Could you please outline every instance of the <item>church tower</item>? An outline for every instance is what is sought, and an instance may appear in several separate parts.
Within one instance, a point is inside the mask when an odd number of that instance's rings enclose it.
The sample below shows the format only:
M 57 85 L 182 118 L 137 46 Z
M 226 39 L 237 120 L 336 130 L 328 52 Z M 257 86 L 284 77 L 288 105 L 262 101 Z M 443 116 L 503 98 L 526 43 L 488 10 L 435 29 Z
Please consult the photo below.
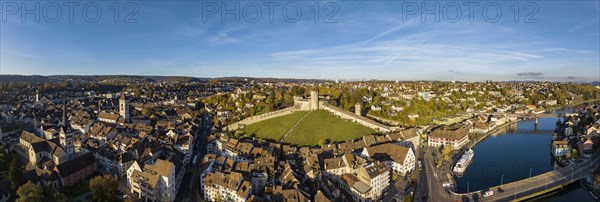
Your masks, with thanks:
M 73 130 L 68 122 L 66 108 L 67 108 L 66 101 L 63 105 L 63 111 L 61 125 L 61 129 L 59 134 L 59 138 L 60 144 L 63 149 L 66 153 L 68 157 L 69 160 L 74 158 L 73 139 Z
M 36 90 L 36 101 L 34 102 L 39 103 L 39 90 Z
M 119 101 L 119 115 L 126 120 L 125 121 L 125 122 L 129 122 L 130 115 L 129 112 L 129 105 L 128 101 L 125 97 L 125 95 L 122 95 Z

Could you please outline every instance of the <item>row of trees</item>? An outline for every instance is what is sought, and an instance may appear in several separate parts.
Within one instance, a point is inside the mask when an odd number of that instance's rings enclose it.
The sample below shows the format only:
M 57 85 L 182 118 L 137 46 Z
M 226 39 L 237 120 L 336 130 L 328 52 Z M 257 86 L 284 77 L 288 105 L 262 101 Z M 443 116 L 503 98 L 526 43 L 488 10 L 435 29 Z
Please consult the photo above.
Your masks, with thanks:
M 61 192 L 53 192 L 49 186 L 40 186 L 29 181 L 17 189 L 16 193 L 18 197 L 17 202 L 43 202 L 47 201 L 58 202 L 64 202 L 68 201 L 68 196 Z M 109 175 L 102 176 L 97 176 L 91 179 L 89 183 L 89 187 L 92 193 L 93 200 L 97 202 L 109 202 L 120 201 L 118 197 L 118 182 L 113 176 Z
M 37 185 L 29 181 L 17 189 L 17 192 L 18 197 L 17 202 L 43 202 L 47 201 L 60 202 L 64 202 L 68 201 L 68 197 L 62 192 L 55 192 L 54 194 L 50 187 Z

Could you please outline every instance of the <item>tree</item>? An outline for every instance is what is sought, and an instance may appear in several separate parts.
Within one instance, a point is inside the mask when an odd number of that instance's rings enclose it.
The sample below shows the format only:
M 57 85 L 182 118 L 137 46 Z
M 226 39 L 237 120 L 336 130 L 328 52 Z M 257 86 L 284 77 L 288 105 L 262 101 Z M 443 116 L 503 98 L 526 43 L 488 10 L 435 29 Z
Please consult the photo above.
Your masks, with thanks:
M 116 201 L 117 199 L 118 183 L 116 179 L 111 175 L 106 175 L 102 176 L 96 176 L 90 180 L 89 187 L 92 192 L 93 197 L 95 201 L 101 202 L 105 202 Z
M 571 152 L 571 157 L 576 158 L 578 157 L 578 151 L 575 149 L 574 148 Z
M 413 197 L 412 196 L 407 194 L 407 195 L 404 196 L 403 200 L 404 202 L 408 202 L 413 201 Z
M 441 152 L 441 156 L 438 160 L 438 166 L 440 166 L 443 162 L 451 160 L 450 159 L 450 154 L 452 153 L 453 149 L 454 148 L 450 145 L 447 145 L 443 147 Z
M 11 187 L 14 191 L 15 190 L 23 184 L 23 178 L 22 174 L 23 170 L 22 171 L 21 165 L 16 158 L 12 160 L 10 165 L 9 167 L 8 176 L 9 180 L 11 183 Z
M 52 195 L 52 196 L 55 202 L 66 202 L 68 201 L 68 197 L 63 193 L 61 192 L 57 192 Z
M 138 202 L 141 201 L 133 197 L 128 197 L 124 199 L 124 202 Z
M 600 173 L 596 173 L 594 176 L 594 180 L 595 184 L 600 186 Z
M 8 164 L 5 162 L 9 161 L 7 159 L 7 155 L 4 154 L 4 147 L 0 145 L 0 172 L 8 170 Z
M 40 202 L 44 201 L 43 189 L 41 186 L 34 184 L 30 181 L 27 182 L 27 183 L 22 186 L 18 188 L 17 193 L 18 197 L 17 202 Z
M 325 139 L 320 139 L 322 140 L 319 140 L 318 144 L 319 146 L 323 146 L 325 143 Z

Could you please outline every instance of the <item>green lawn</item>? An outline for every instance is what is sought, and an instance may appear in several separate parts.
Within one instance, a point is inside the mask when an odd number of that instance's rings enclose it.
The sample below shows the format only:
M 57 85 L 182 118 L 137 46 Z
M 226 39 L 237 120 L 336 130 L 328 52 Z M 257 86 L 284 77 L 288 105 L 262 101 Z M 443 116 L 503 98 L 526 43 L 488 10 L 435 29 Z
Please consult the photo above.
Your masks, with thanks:
M 296 112 L 291 114 L 278 117 L 262 121 L 257 123 L 251 124 L 246 126 L 245 134 L 248 136 L 251 136 L 272 141 L 279 141 L 282 136 L 286 133 L 308 112 L 304 111 Z
M 351 140 L 375 133 L 375 131 L 371 129 L 344 119 L 340 119 L 326 111 L 321 110 L 311 112 L 292 132 L 283 142 L 302 146 L 309 145 L 317 145 L 321 139 L 328 139 L 332 141 L 340 141 Z M 246 135 L 255 134 L 255 137 L 277 141 L 295 125 L 307 112 L 296 112 L 292 114 L 267 120 L 246 126 Z

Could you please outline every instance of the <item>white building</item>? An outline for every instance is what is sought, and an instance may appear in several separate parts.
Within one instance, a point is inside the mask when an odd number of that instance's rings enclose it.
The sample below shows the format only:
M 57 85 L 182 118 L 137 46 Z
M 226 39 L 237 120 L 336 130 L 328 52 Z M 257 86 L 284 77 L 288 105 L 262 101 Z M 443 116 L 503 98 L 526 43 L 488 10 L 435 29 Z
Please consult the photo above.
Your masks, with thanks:
M 375 161 L 371 161 L 366 163 L 356 169 L 356 174 L 343 174 L 341 178 L 342 183 L 342 188 L 352 195 L 354 201 L 378 201 L 382 195 L 384 190 L 390 185 L 390 175 L 389 168 L 382 163 Z
M 228 174 L 217 172 L 215 173 L 208 173 L 202 180 L 202 184 L 204 191 L 204 199 L 207 201 L 222 201 L 241 202 L 245 202 L 251 194 L 251 190 L 252 188 L 250 182 L 242 180 L 242 174 L 237 172 L 232 172 Z
M 552 144 L 552 152 L 555 157 L 561 157 L 571 153 L 571 148 L 568 142 L 569 141 L 553 141 Z
M 469 139 L 468 133 L 465 129 L 461 128 L 455 129 L 457 128 L 440 128 L 433 131 L 428 137 L 428 146 L 433 147 L 439 147 L 443 146 L 450 145 L 455 149 L 459 149 L 467 143 Z
M 397 173 L 405 175 L 414 170 L 415 166 L 415 156 L 413 150 L 410 148 L 402 146 L 392 143 L 383 144 L 374 146 L 368 148 L 364 148 L 361 155 L 374 159 L 383 163 Z
M 142 169 L 136 161 L 127 171 L 128 177 L 128 185 L 130 185 L 131 191 L 139 197 L 147 201 L 174 201 L 178 189 L 176 181 L 175 170 L 175 165 L 171 162 L 159 159 L 153 164 L 146 164 Z

